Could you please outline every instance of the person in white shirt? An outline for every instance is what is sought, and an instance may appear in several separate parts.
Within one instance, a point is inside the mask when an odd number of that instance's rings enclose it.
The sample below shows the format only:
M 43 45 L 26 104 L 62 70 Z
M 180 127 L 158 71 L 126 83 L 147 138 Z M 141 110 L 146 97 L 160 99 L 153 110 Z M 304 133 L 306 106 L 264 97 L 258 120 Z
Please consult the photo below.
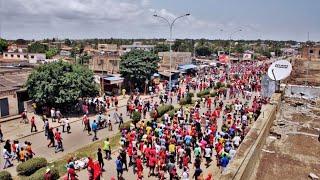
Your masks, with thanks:
M 205 149 L 205 155 L 206 161 L 207 165 L 206 163 L 207 166 L 208 168 L 211 161 L 212 150 L 211 149 L 208 144 Z
M 240 144 L 241 139 L 240 136 L 235 136 L 232 141 L 233 141 L 233 144 L 235 148 L 238 148 Z
M 186 166 L 185 168 L 184 166 L 184 169 L 181 175 L 181 180 L 189 180 L 189 171 Z

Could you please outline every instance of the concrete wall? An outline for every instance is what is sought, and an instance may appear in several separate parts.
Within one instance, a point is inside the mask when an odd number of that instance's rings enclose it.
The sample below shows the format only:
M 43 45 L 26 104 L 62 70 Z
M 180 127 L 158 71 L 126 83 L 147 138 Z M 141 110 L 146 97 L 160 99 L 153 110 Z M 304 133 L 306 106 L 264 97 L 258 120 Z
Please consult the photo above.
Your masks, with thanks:
M 285 89 L 285 96 L 289 96 L 301 97 L 300 93 L 306 94 L 304 96 L 304 97 L 309 98 L 313 98 L 320 97 L 320 87 L 303 86 L 297 85 L 287 85 Z
M 245 180 L 250 179 L 251 175 L 252 175 L 252 171 L 257 164 L 261 150 L 269 133 L 269 130 L 272 124 L 275 119 L 277 111 L 279 108 L 279 104 L 281 100 L 281 94 L 273 94 L 271 98 L 270 104 L 263 107 L 262 112 L 255 123 L 251 128 L 249 132 L 241 144 L 234 158 L 228 166 L 227 170 L 223 173 L 219 179 L 226 180 Z

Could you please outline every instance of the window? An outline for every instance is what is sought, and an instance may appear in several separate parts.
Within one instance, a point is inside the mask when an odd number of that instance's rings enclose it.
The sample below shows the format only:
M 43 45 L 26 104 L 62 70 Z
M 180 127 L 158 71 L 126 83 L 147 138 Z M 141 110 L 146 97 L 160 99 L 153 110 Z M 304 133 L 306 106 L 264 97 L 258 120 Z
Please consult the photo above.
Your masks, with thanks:
M 12 53 L 11 55 L 12 59 L 14 56 Z
M 9 56 L 7 55 L 9 54 L 5 54 L 5 57 Z
M 20 58 L 20 55 L 17 55 L 18 58 Z
M 27 55 L 24 55 L 24 58 L 27 58 Z
M 320 49 L 319 51 L 319 57 L 320 55 Z
M 31 59 L 34 59 L 34 55 L 31 55 Z
M 308 52 L 311 54 L 313 54 L 313 50 L 312 49 Z

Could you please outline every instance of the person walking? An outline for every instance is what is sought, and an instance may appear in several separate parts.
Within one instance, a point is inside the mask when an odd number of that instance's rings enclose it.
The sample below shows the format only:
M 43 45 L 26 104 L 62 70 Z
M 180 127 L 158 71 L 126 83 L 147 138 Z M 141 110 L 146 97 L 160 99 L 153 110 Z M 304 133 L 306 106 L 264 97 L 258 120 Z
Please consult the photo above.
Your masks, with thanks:
M 118 115 L 119 121 L 119 128 L 120 130 L 121 126 L 124 122 L 122 113 L 120 113 L 119 117 Z
M 50 147 L 55 147 L 55 143 L 54 138 L 53 128 L 50 128 L 48 132 L 48 138 L 50 141 L 48 145 L 47 145 L 49 149 L 50 145 L 53 145 Z
M 111 158 L 111 148 L 109 138 L 107 138 L 104 142 L 103 150 L 104 150 L 106 155 L 105 158 L 105 159 L 110 160 Z
M 36 133 L 37 132 L 37 128 L 35 122 L 35 118 L 33 115 L 30 121 L 31 127 L 31 133 L 32 133 L 34 129 Z
M 4 164 L 3 169 L 5 169 L 12 166 L 14 165 L 12 164 L 10 158 L 11 160 L 11 154 L 7 151 L 8 150 L 4 148 L 3 151 L 3 157 L 5 161 L 4 160 Z
M 96 120 L 94 120 L 91 126 L 92 131 L 94 132 L 94 137 L 93 135 L 92 141 L 98 140 L 97 135 L 98 126 L 96 122 Z
M 115 164 L 116 162 L 117 177 L 118 179 L 122 179 L 123 169 L 123 164 L 121 160 L 121 158 L 122 157 L 118 156 L 116 161 Z
M 98 157 L 98 161 L 102 171 L 104 171 L 104 167 L 103 156 L 101 150 L 101 148 L 98 148 L 97 157 Z

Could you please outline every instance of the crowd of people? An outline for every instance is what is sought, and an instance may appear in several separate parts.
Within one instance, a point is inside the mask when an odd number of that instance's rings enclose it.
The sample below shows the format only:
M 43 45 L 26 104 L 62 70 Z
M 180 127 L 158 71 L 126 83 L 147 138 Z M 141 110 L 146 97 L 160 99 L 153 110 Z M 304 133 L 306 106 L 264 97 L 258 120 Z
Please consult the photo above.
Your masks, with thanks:
M 262 105 L 268 102 L 268 99 L 260 96 L 261 87 L 260 83 L 261 75 L 265 73 L 266 69 L 265 65 L 258 66 L 252 63 L 242 63 L 232 67 L 228 70 L 228 74 L 226 68 L 211 68 L 197 74 L 195 77 L 189 76 L 181 80 L 180 85 L 174 92 L 165 92 L 159 95 L 159 100 L 143 101 L 138 96 L 129 100 L 127 107 L 127 115 L 129 116 L 135 111 L 145 114 L 149 111 L 155 111 L 150 121 L 141 121 L 137 124 L 121 130 L 120 151 L 115 159 L 115 167 L 118 179 L 123 178 L 123 174 L 132 166 L 132 173 L 136 175 L 137 179 L 148 178 L 143 176 L 145 170 L 150 178 L 150 175 L 160 179 L 170 178 L 168 179 L 197 179 L 201 176 L 206 179 L 213 179 L 212 169 L 205 170 L 215 164 L 223 172 L 235 155 L 237 149 L 248 132 L 252 123 L 257 119 L 260 113 Z M 178 101 L 192 91 L 197 92 L 210 88 L 214 88 L 218 84 L 224 84 L 223 88 L 216 88 L 216 95 L 213 97 L 208 96 L 197 100 L 193 106 L 187 108 L 181 106 L 171 117 L 167 112 L 161 119 L 164 121 L 158 121 L 157 112 L 157 108 L 163 104 L 171 104 L 174 95 Z M 105 152 L 105 159 L 111 160 L 111 149 L 109 139 L 104 141 L 102 150 Z M 99 149 L 97 157 L 102 169 L 104 165 L 104 160 L 101 156 L 101 149 Z M 193 175 L 189 174 L 193 168 Z
M 114 159 L 118 179 L 123 178 L 123 174 L 131 168 L 137 179 L 144 179 L 144 172 L 148 172 L 148 177 L 152 176 L 162 179 L 188 179 L 201 177 L 209 180 L 213 178 L 212 166 L 217 165 L 222 173 L 235 155 L 237 149 L 248 132 L 252 123 L 258 118 L 263 104 L 267 103 L 269 99 L 260 97 L 261 85 L 261 77 L 267 69 L 265 64 L 258 65 L 251 62 L 243 62 L 230 67 L 223 66 L 219 68 L 206 68 L 193 75 L 188 75 L 181 78 L 178 87 L 172 92 L 166 91 L 168 84 L 164 84 L 162 91 L 156 86 L 159 98 L 142 99 L 139 95 L 131 95 L 127 103 L 127 110 L 125 116 L 131 117 L 134 111 L 141 113 L 143 119 L 147 119 L 147 114 L 153 115 L 149 121 L 143 120 L 136 124 L 125 128 L 121 128 L 124 120 L 123 114 L 118 112 L 118 100 L 117 96 L 86 99 L 82 102 L 82 111 L 84 115 L 82 119 L 85 131 L 92 136 L 92 141 L 98 140 L 98 130 L 108 127 L 108 131 L 114 131 L 113 124 L 117 123 L 121 131 L 120 151 Z M 12 158 L 22 161 L 33 157 L 34 153 L 31 148 L 30 141 L 21 146 L 18 142 L 11 143 L 7 140 L 3 154 L 5 161 L 4 167 L 10 167 Z M 104 161 L 112 159 L 111 144 L 108 138 L 103 141 L 102 147 L 97 150 L 97 164 L 90 157 L 88 165 L 89 179 L 100 179 L 104 165 Z M 209 89 L 216 94 L 198 98 L 192 106 L 182 106 L 176 110 L 173 116 L 168 113 L 158 118 L 157 108 L 165 104 L 173 104 L 173 100 L 178 102 L 189 93 L 195 93 Z M 63 151 L 63 140 L 59 128 L 54 129 L 49 124 L 49 120 L 45 117 L 43 118 L 45 134 L 49 142 L 48 147 L 55 147 L 55 152 Z M 51 108 L 52 123 L 58 120 L 62 125 L 62 132 L 70 133 L 70 124 L 68 118 L 62 118 L 61 111 Z M 71 163 L 68 167 L 68 177 L 77 178 Z M 37 131 L 34 121 L 34 117 L 30 118 L 31 132 Z M 95 119 L 89 119 L 89 110 L 97 113 Z M 110 107 L 115 107 L 115 111 L 110 112 Z M 159 118 L 163 120 L 158 122 Z

